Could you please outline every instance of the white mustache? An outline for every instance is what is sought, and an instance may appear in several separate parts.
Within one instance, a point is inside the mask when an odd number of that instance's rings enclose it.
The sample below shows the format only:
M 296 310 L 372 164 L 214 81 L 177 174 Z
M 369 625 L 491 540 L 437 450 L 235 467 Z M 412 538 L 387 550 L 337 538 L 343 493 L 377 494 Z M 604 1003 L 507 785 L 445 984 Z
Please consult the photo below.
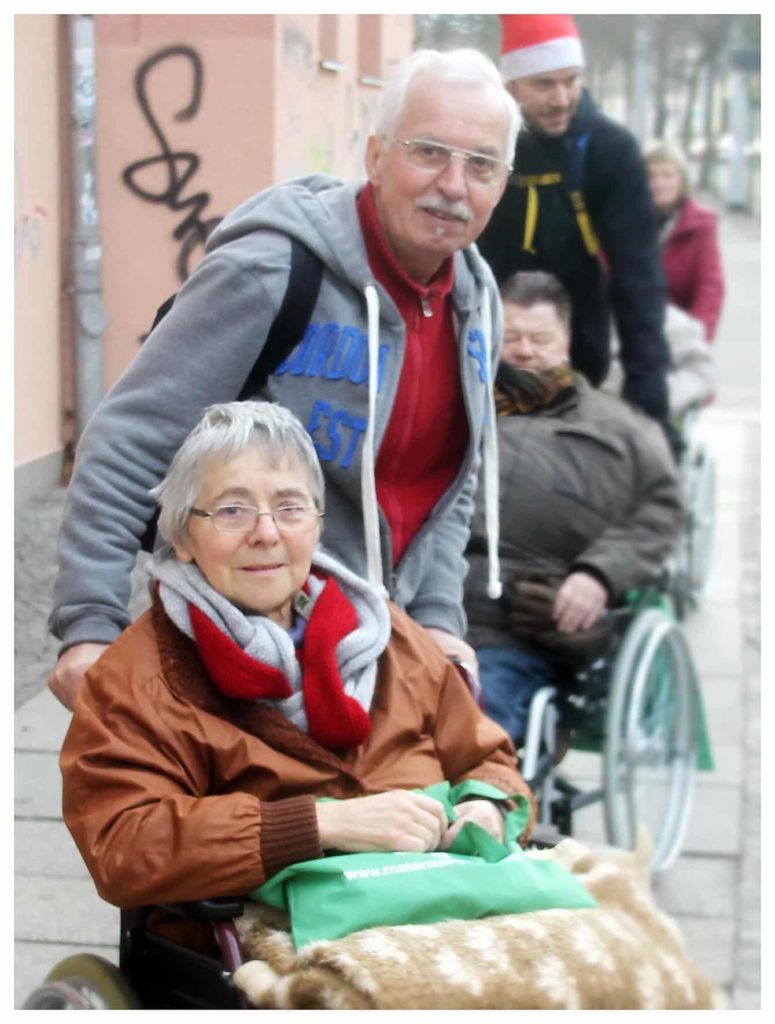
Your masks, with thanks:
M 461 200 L 460 201 L 450 202 L 439 196 L 419 198 L 416 202 L 416 206 L 421 209 L 433 211 L 457 218 L 467 223 L 472 220 L 473 214 L 468 204 Z

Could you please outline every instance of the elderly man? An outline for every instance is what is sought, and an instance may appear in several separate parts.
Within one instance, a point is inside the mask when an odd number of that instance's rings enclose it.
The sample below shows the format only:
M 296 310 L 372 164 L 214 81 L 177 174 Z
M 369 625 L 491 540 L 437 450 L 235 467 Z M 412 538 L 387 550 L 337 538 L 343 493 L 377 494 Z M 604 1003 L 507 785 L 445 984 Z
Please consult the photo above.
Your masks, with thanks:
M 480 251 L 490 264 L 499 283 L 519 270 L 542 270 L 558 276 L 573 300 L 572 363 L 596 387 L 605 379 L 609 362 L 612 307 L 621 344 L 625 397 L 653 417 L 666 422 L 669 410 L 665 375 L 670 360 L 663 329 L 666 296 L 653 207 L 644 164 L 637 141 L 628 130 L 602 115 L 582 85 L 583 50 L 574 21 L 569 15 L 502 15 L 502 74 L 521 111 L 524 122 L 516 143 L 515 173 L 479 242 Z
M 417 51 L 404 61 L 385 92 L 376 131 L 366 142 L 367 185 L 314 176 L 273 187 L 253 197 L 227 217 L 209 239 L 207 255 L 88 426 L 80 442 L 60 539 L 60 566 L 50 627 L 63 643 L 49 686 L 71 708 L 85 670 L 126 625 L 130 574 L 152 506 L 149 490 L 161 480 L 173 454 L 207 405 L 236 398 L 265 339 L 289 278 L 291 238 L 299 239 L 323 265 L 320 289 L 308 327 L 298 345 L 268 378 L 260 396 L 290 408 L 307 427 L 323 465 L 328 499 L 324 545 L 350 568 L 382 587 L 456 659 L 476 663 L 466 643 L 462 595 L 464 560 L 485 424 L 492 423 L 490 366 L 501 336 L 500 308 L 492 274 L 473 246 L 503 191 L 518 127 L 518 112 L 493 63 L 475 51 Z
M 569 364 L 571 309 L 569 296 L 557 279 L 542 272 L 522 272 L 503 284 L 504 336 L 501 361 L 495 381 L 500 467 L 500 551 L 505 595 L 498 604 L 486 598 L 486 526 L 483 506 L 476 507 L 467 557 L 472 568 L 465 585 L 465 605 L 469 620 L 468 640 L 477 650 L 486 710 L 518 743 L 522 736 L 532 694 L 543 685 L 563 686 L 598 653 L 607 636 L 606 609 L 617 603 L 628 589 L 643 585 L 657 574 L 677 540 L 683 518 L 680 485 L 669 449 L 659 425 L 619 399 L 592 388 Z

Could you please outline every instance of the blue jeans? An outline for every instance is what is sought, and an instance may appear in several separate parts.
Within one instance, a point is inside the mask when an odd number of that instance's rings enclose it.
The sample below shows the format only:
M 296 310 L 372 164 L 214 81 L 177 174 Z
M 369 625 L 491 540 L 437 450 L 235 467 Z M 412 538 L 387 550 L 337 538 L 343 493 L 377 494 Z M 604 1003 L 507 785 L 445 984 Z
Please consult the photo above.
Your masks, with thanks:
M 530 704 L 534 694 L 542 687 L 561 685 L 561 675 L 552 663 L 537 655 L 508 646 L 493 646 L 476 649 L 486 713 L 503 727 L 516 744 L 520 743 L 524 738 Z

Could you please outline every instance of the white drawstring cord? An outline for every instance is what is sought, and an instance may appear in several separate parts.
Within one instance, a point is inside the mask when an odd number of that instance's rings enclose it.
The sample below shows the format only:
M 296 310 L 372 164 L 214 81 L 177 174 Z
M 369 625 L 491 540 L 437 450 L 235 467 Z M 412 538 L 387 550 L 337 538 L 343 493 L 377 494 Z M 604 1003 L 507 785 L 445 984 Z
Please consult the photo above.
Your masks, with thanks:
M 363 445 L 361 467 L 361 492 L 367 564 L 367 580 L 386 597 L 387 591 L 384 585 L 375 472 L 374 443 L 379 356 L 379 300 L 377 290 L 373 283 L 368 283 L 364 289 L 367 306 L 368 326 L 368 420 Z
M 502 585 L 500 579 L 499 540 L 499 468 L 493 372 L 491 360 L 491 337 L 487 337 L 491 330 L 491 308 L 489 292 L 485 286 L 483 292 L 482 312 L 483 316 L 483 327 L 489 326 L 489 331 L 485 335 L 485 355 L 488 389 L 487 393 L 483 445 L 483 467 L 485 506 L 485 521 L 488 551 L 488 577 L 487 592 L 490 599 L 497 600 L 502 596 Z

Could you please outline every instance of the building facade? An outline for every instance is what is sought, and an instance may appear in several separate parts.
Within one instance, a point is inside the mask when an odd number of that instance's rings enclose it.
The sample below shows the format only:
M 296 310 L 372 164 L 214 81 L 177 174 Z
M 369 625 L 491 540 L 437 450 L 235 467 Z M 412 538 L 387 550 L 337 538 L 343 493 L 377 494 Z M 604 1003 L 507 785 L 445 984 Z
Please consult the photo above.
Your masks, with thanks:
M 66 472 L 78 431 L 97 399 L 110 388 L 138 351 L 158 305 L 181 284 L 202 256 L 204 237 L 224 214 L 262 188 L 291 177 L 319 171 L 347 178 L 361 177 L 365 141 L 372 128 L 383 85 L 394 65 L 412 50 L 412 15 L 17 15 L 15 19 L 15 477 L 17 500 L 48 492 Z

